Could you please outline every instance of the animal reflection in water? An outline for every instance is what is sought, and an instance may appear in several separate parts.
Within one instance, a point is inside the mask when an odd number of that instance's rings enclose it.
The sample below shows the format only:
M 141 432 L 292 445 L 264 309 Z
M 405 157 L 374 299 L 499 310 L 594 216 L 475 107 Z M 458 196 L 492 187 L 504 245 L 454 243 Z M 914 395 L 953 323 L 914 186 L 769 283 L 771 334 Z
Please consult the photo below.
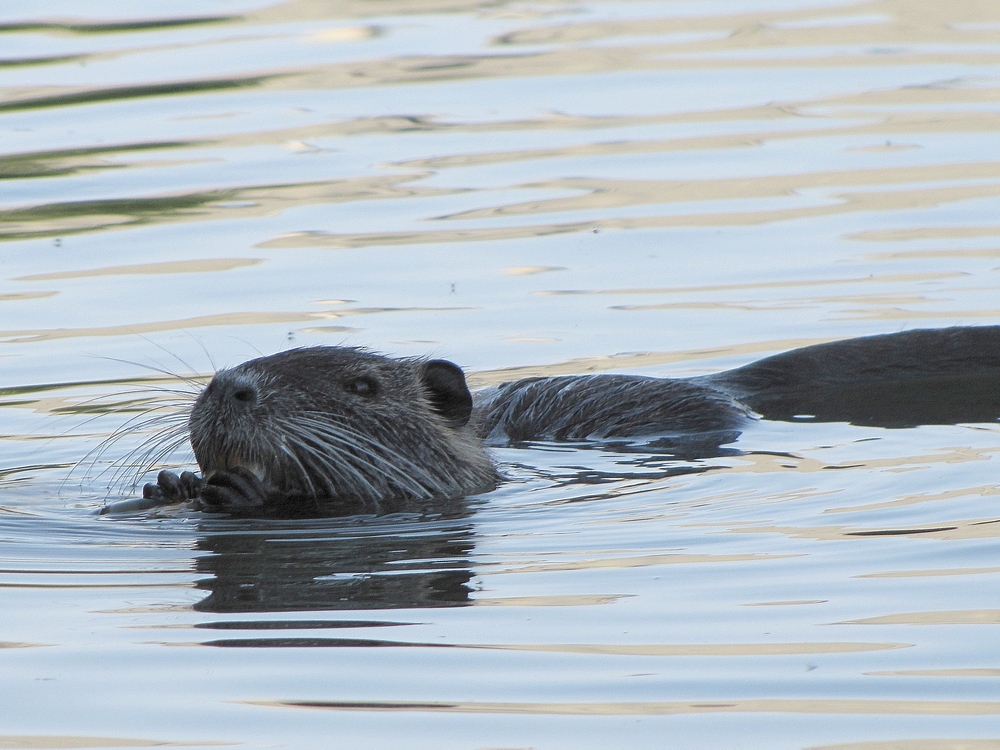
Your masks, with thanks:
M 470 602 L 472 571 L 468 557 L 475 543 L 471 522 L 466 518 L 411 519 L 372 519 L 362 524 L 337 523 L 339 519 L 321 519 L 295 523 L 261 520 L 251 524 L 222 524 L 208 520 L 201 523 L 197 550 L 208 553 L 197 557 L 197 570 L 207 576 L 196 585 L 208 593 L 194 608 L 205 612 L 279 612 L 331 610 L 381 610 L 463 606 Z M 219 636 L 228 646 L 241 634 L 227 631 Z M 294 625 L 296 630 L 327 629 L 320 623 Z M 269 622 L 261 628 L 290 627 L 282 622 Z M 228 630 L 248 630 L 234 623 L 221 623 Z
M 104 512 L 122 512 L 187 501 L 205 511 L 258 516 L 344 515 L 431 508 L 440 503 L 491 490 L 503 479 L 487 453 L 487 447 L 542 441 L 570 441 L 604 445 L 640 440 L 646 451 L 690 459 L 714 455 L 756 419 L 830 421 L 888 427 L 995 421 L 1000 415 L 1000 326 L 919 330 L 840 341 L 797 349 L 717 374 L 683 380 L 612 374 L 525 378 L 471 394 L 461 368 L 444 360 L 394 359 L 351 347 L 302 348 L 256 359 L 217 373 L 197 398 L 185 422 L 155 439 L 168 442 L 189 437 L 202 474 L 161 472 L 155 484 L 146 484 L 142 499 L 108 505 Z

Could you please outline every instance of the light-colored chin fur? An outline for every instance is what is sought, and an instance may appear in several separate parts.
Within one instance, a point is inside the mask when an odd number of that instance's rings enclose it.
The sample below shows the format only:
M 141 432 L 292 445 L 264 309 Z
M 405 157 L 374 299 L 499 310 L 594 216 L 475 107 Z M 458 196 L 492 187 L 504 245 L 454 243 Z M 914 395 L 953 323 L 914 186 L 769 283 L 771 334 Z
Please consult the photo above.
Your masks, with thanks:
M 230 471 L 237 468 L 244 468 L 263 482 L 266 475 L 263 467 L 258 464 L 247 462 L 240 460 L 233 460 L 230 458 L 223 467 L 215 468 L 203 471 L 203 476 L 206 481 L 220 471 Z

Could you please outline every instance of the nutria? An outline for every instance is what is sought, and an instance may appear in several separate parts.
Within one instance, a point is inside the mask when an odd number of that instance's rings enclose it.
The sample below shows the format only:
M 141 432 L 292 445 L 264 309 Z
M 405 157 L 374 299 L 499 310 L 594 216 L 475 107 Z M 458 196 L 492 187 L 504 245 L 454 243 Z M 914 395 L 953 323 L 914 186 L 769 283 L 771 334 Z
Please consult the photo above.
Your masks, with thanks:
M 804 347 L 718 374 L 682 380 L 612 374 L 527 378 L 470 394 L 461 368 L 444 360 L 394 359 L 352 347 L 302 348 L 256 359 L 216 374 L 194 404 L 188 422 L 191 443 L 202 474 L 161 472 L 156 483 L 144 486 L 144 507 L 195 499 L 205 509 L 253 513 L 386 511 L 399 501 L 454 498 L 490 490 L 501 480 L 484 447 L 540 440 L 573 441 L 659 437 L 662 445 L 717 446 L 734 440 L 748 423 L 759 417 L 782 420 L 809 419 L 891 427 L 996 420 L 1000 415 L 1000 326 L 907 331 Z
M 340 510 L 382 511 L 394 507 L 394 501 L 460 497 L 494 488 L 500 478 L 470 422 L 474 405 L 462 371 L 449 361 L 394 359 L 351 347 L 316 347 L 292 350 L 252 360 L 216 374 L 195 401 L 189 417 L 189 435 L 204 481 L 187 472 L 177 478 L 167 473 L 143 490 L 146 496 L 164 494 L 172 499 L 200 497 L 202 504 L 234 510 L 271 509 L 322 511 L 333 501 Z

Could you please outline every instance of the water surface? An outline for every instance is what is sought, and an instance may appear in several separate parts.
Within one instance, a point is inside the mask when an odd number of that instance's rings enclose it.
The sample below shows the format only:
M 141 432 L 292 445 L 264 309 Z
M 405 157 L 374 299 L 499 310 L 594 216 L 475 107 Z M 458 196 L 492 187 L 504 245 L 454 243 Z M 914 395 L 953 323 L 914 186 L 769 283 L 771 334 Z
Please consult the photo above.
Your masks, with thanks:
M 528 2 L 437 0 L 134 3 L 42 2 L 0 9 L 0 313 L 0 672 L 4 686 L 0 746 L 28 748 L 183 746 L 406 748 L 837 748 L 841 750 L 983 750 L 1000 747 L 997 471 L 1000 433 L 997 423 L 893 429 L 835 424 L 760 422 L 720 455 L 695 461 L 591 446 L 540 445 L 494 451 L 508 481 L 497 490 L 426 514 L 287 521 L 237 521 L 174 508 L 112 519 L 94 513 L 142 480 L 126 465 L 142 434 L 94 450 L 154 398 L 174 400 L 188 377 L 291 346 L 349 343 L 397 355 L 445 357 L 461 364 L 478 387 L 522 375 L 616 371 L 678 377 L 712 372 L 808 343 L 915 328 L 1000 323 L 1000 160 L 1000 5 L 970 1 Z M 161 463 L 190 467 L 183 445 Z

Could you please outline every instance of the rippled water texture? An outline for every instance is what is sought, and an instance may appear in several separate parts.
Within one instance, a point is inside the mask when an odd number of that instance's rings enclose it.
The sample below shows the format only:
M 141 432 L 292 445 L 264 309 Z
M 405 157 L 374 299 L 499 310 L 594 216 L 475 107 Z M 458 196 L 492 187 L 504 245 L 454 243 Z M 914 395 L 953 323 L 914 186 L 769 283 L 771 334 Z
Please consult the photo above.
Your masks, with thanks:
M 298 345 L 347 344 L 458 361 L 480 387 L 519 374 L 611 371 L 680 376 L 712 372 L 806 343 L 914 328 L 1000 323 L 1000 2 L 968 0 L 597 2 L 435 0 L 40 2 L 0 6 L 0 611 L 0 746 L 19 748 L 147 747 L 152 745 L 317 748 L 819 748 L 845 750 L 995 750 L 1000 747 L 1000 550 L 1000 427 L 995 423 L 892 430 L 839 424 L 760 422 L 720 455 L 698 461 L 557 444 L 496 451 L 507 483 L 437 514 L 276 522 L 225 520 L 175 508 L 110 519 L 94 512 L 133 490 L 132 460 L 191 467 L 186 445 L 160 456 L 131 453 L 143 434 L 97 447 L 129 418 L 143 423 L 154 398 L 167 415 L 212 369 Z

